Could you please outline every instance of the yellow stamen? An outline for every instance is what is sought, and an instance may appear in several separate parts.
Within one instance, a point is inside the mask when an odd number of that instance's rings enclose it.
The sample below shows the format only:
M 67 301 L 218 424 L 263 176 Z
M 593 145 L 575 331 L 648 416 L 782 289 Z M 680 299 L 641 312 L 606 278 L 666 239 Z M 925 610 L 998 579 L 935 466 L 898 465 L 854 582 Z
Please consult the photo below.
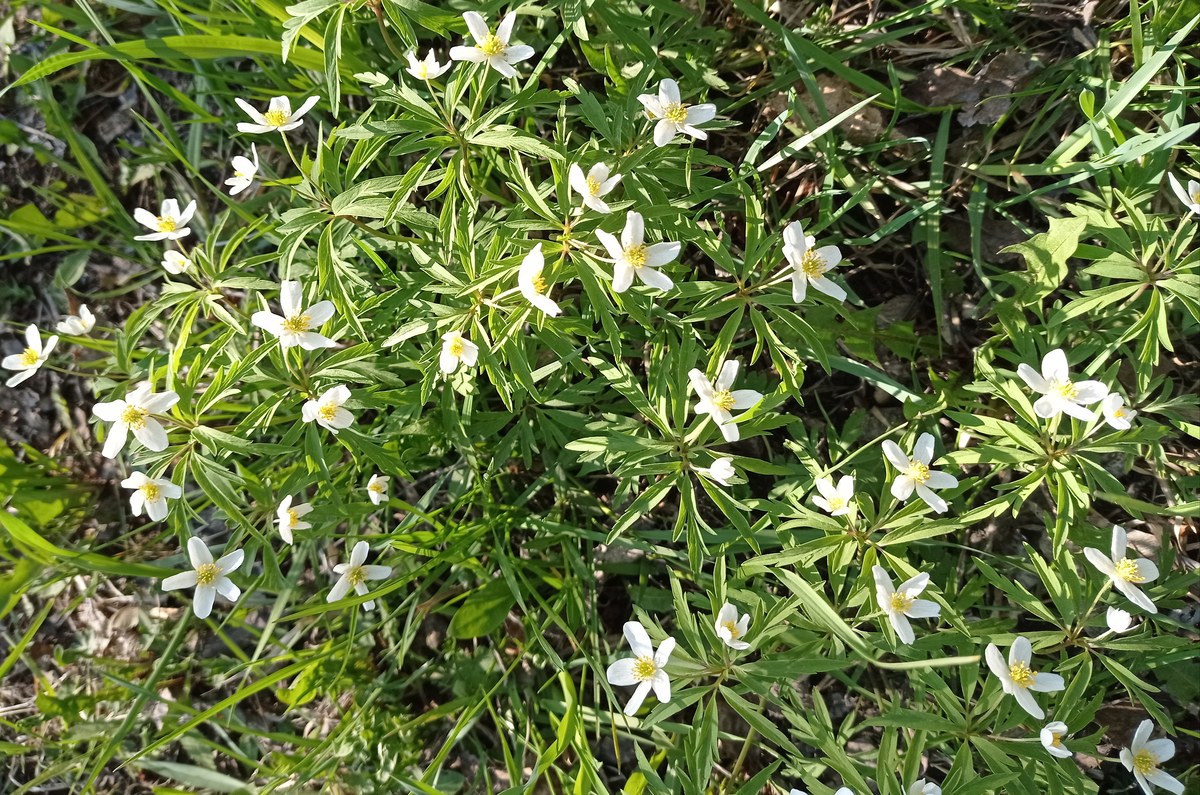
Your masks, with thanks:
M 894 592 L 891 597 L 891 608 L 892 612 L 900 614 L 907 614 L 913 606 L 915 599 L 902 592 Z
M 913 458 L 909 463 L 909 469 L 907 475 L 920 484 L 925 484 L 930 479 L 930 471 L 928 465 Z
M 287 513 L 288 521 L 288 527 L 294 527 L 300 522 L 300 517 L 296 510 L 290 508 Z
M 1052 737 L 1051 745 L 1055 747 L 1062 747 L 1061 738 L 1061 733 L 1053 732 Z
M 711 400 L 712 405 L 727 412 L 732 410 L 736 404 L 736 400 L 729 389 L 715 392 Z
M 461 337 L 453 337 L 448 342 L 448 352 L 453 356 L 460 359 L 465 349 L 464 341 Z
M 418 77 L 421 79 L 428 79 L 428 74 L 429 68 L 427 62 L 421 61 L 417 68 Z
M 663 107 L 663 115 L 665 119 L 675 124 L 682 124 L 686 122 L 688 117 L 686 106 L 680 103 L 669 103 Z
M 628 264 L 637 269 L 642 268 L 646 262 L 646 245 L 632 245 L 625 248 L 623 252 L 624 258 Z
M 197 577 L 197 585 L 206 586 L 214 584 L 220 572 L 220 570 L 216 563 L 208 563 L 200 566 L 196 569 Z
M 1074 401 L 1079 393 L 1078 387 L 1068 380 L 1060 384 L 1054 384 L 1053 388 L 1063 400 Z
M 586 184 L 588 191 L 591 196 L 599 196 L 602 183 L 592 176 L 588 176 L 586 179 Z
M 280 109 L 270 109 L 263 115 L 267 126 L 276 127 L 280 127 L 286 125 L 290 119 L 290 114 Z
M 40 359 L 39 353 L 32 348 L 27 347 L 20 356 L 19 359 L 20 364 L 26 367 L 31 367 L 37 364 Z
M 657 671 L 657 666 L 651 656 L 641 656 L 636 659 L 632 668 L 632 673 L 635 679 L 639 681 L 647 681 L 652 680 Z
M 1010 667 L 1010 677 L 1016 685 L 1022 688 L 1028 688 L 1034 683 L 1036 674 L 1026 663 L 1018 662 Z
M 722 626 L 724 628 L 729 632 L 731 640 L 737 640 L 740 634 L 735 621 L 730 620 L 723 623 Z
M 487 57 L 493 57 L 504 53 L 506 46 L 495 34 L 490 34 L 477 46 Z
M 1193 203 L 1200 204 L 1200 189 L 1196 189 L 1190 193 L 1190 197 Z
M 347 571 L 345 576 L 350 584 L 356 586 L 365 582 L 367 578 L 365 570 L 363 566 L 353 566 Z
M 119 422 L 131 429 L 137 430 L 146 427 L 146 418 L 149 414 L 148 410 L 138 406 L 131 405 L 127 405 L 119 417 Z
M 1143 776 L 1147 775 L 1155 769 L 1158 765 L 1158 758 L 1147 750 L 1143 749 L 1135 753 L 1133 761 L 1135 770 Z
M 376 482 L 372 483 L 368 486 L 368 490 L 378 494 L 382 494 L 385 492 L 385 488 L 382 482 Z
M 1116 575 L 1121 579 L 1133 583 L 1139 583 L 1145 581 L 1145 578 L 1139 574 L 1137 562 L 1128 558 L 1124 558 L 1116 563 Z
M 847 501 L 840 497 L 835 497 L 827 501 L 831 512 L 835 512 L 841 510 L 846 507 Z
M 805 276 L 811 279 L 816 279 L 821 277 L 827 268 L 826 260 L 815 250 L 811 250 L 806 251 L 801 260 L 800 267 Z
M 320 418 L 328 422 L 332 421 L 337 417 L 339 406 L 331 401 L 327 401 L 319 405 L 318 414 Z
M 283 331 L 290 334 L 297 334 L 307 332 L 311 326 L 311 318 L 306 315 L 295 315 L 285 319 L 282 325 Z
M 157 502 L 161 496 L 161 488 L 152 482 L 148 482 L 139 487 L 139 489 L 144 495 L 146 502 L 151 503 Z
M 531 284 L 534 291 L 539 295 L 545 295 L 547 291 L 548 287 L 547 281 L 540 271 L 532 277 Z
M 163 216 L 157 218 L 158 231 L 167 233 L 174 232 L 177 226 L 176 218 L 169 216 Z
M 1121 418 L 1127 415 L 1125 413 L 1122 409 L 1116 409 L 1113 413 L 1113 418 Z

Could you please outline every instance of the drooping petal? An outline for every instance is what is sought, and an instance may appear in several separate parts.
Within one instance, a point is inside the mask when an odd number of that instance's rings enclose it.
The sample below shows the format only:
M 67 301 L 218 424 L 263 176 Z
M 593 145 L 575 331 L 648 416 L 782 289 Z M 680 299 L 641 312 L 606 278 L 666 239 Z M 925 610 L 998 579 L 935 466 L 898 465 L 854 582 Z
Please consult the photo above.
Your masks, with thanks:
M 590 190 L 587 184 L 587 179 L 581 167 L 576 163 L 571 165 L 568 176 L 568 181 L 571 188 L 581 195 L 586 196 L 590 196 Z
M 1146 775 L 1146 779 L 1151 783 L 1176 795 L 1183 795 L 1185 788 L 1184 784 L 1169 774 L 1159 769 L 1155 769 Z

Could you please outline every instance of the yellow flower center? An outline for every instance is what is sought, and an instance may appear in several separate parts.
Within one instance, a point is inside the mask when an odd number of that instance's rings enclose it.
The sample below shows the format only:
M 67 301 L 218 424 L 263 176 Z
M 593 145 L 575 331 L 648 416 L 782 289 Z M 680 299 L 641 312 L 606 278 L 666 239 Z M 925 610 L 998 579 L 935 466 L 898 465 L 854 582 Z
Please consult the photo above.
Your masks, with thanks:
M 625 248 L 623 252 L 624 258 L 628 264 L 638 270 L 646 264 L 646 245 L 632 245 Z
M 652 679 L 658 670 L 653 658 L 649 656 L 641 656 L 636 659 L 632 668 L 632 673 L 635 679 L 639 681 L 648 681 Z
M 599 196 L 602 185 L 595 177 L 589 176 L 586 179 L 586 184 L 588 191 L 591 196 Z
M 141 429 L 145 427 L 146 423 L 146 418 L 150 412 L 141 407 L 132 405 L 127 405 L 120 415 L 119 420 L 120 423 L 131 429 Z
M 20 364 L 26 367 L 31 367 L 35 365 L 40 361 L 40 354 L 32 348 L 27 347 L 20 356 L 19 359 Z
M 1055 384 L 1053 388 L 1063 400 L 1074 401 L 1079 393 L 1078 387 L 1068 380 L 1060 384 Z
M 306 332 L 310 329 L 311 323 L 311 318 L 306 315 L 295 315 L 284 319 L 282 326 L 283 331 L 290 334 L 297 334 Z
M 202 586 L 209 586 L 214 584 L 220 572 L 220 570 L 216 563 L 208 563 L 200 566 L 196 569 L 197 579 L 197 585 Z
M 429 71 L 429 67 L 426 62 L 422 61 L 417 67 L 417 76 L 421 79 L 428 79 Z
M 907 614 L 915 602 L 915 598 L 908 595 L 902 592 L 896 592 L 892 594 L 890 604 L 892 612 L 900 614 Z
M 247 179 L 251 177 L 243 172 L 239 171 L 234 171 L 234 177 L 238 179 Z
M 270 109 L 264 115 L 267 126 L 276 127 L 280 127 L 287 124 L 290 118 L 290 114 L 280 109 Z
M 1113 411 L 1112 417 L 1117 418 L 1121 418 L 1127 415 L 1125 413 L 1122 409 L 1117 409 Z
M 378 494 L 383 494 L 385 490 L 384 485 L 380 482 L 376 482 L 372 483 L 368 486 L 368 490 Z
M 352 566 L 346 573 L 347 581 L 352 585 L 356 586 L 365 582 L 367 578 L 365 570 L 363 566 Z
M 1194 203 L 1200 204 L 1200 189 L 1196 189 L 1189 194 L 1192 201 Z
M 1143 749 L 1135 753 L 1133 761 L 1135 770 L 1142 775 L 1146 776 L 1158 766 L 1158 758 L 1147 750 Z
M 727 412 L 732 410 L 736 404 L 736 400 L 729 389 L 715 392 L 711 400 L 712 405 Z
M 1139 574 L 1137 562 L 1128 558 L 1124 558 L 1116 563 L 1116 576 L 1127 582 L 1136 583 L 1144 582 L 1145 578 Z
M 680 103 L 669 103 L 663 107 L 663 117 L 674 124 L 682 124 L 687 121 L 688 115 L 686 106 Z
M 1010 676 L 1014 684 L 1022 688 L 1027 688 L 1034 683 L 1036 673 L 1026 663 L 1018 662 L 1010 667 Z
M 157 218 L 158 231 L 169 233 L 175 231 L 177 226 L 177 223 L 175 218 L 171 216 L 163 216 Z
M 731 620 L 723 623 L 722 626 L 724 628 L 729 632 L 731 640 L 737 640 L 740 634 L 735 621 Z
M 319 405 L 318 413 L 319 417 L 326 421 L 332 421 L 337 417 L 339 406 L 331 401 L 327 401 Z
M 506 46 L 496 34 L 490 34 L 477 46 L 487 57 L 493 57 L 504 53 Z
M 831 512 L 838 511 L 846 507 L 847 501 L 841 497 L 835 497 L 827 501 Z
M 290 508 L 287 513 L 288 520 L 288 524 L 289 528 L 294 527 L 299 523 L 300 517 L 296 510 Z
M 800 265 L 800 267 L 805 276 L 811 279 L 816 279 L 821 277 L 826 269 L 826 260 L 815 250 L 807 250 L 803 256 Z
M 907 475 L 920 484 L 925 484 L 930 479 L 930 471 L 928 465 L 913 458 L 909 463 L 909 469 Z
M 161 488 L 152 482 L 147 482 L 140 487 L 139 489 L 143 494 L 147 502 L 152 503 L 157 502 L 161 496 Z
M 1055 747 L 1062 747 L 1061 738 L 1061 733 L 1053 732 L 1052 735 L 1052 740 L 1050 744 Z
M 532 277 L 531 284 L 534 291 L 539 295 L 545 295 L 548 288 L 547 281 L 540 270 L 537 274 Z
M 460 336 L 449 339 L 447 348 L 449 353 L 456 358 L 461 358 L 465 348 L 464 341 Z

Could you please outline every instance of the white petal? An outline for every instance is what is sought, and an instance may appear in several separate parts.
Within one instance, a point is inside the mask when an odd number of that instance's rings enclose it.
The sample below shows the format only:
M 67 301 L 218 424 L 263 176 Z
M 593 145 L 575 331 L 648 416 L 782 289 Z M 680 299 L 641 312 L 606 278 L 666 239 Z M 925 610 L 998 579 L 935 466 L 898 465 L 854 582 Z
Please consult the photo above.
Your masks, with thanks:
M 624 624 L 623 629 L 623 633 L 635 655 L 639 657 L 644 656 L 653 656 L 654 650 L 649 636 L 644 627 L 637 621 L 629 621 Z
M 1027 364 L 1022 363 L 1018 366 L 1017 373 L 1024 380 L 1031 390 L 1040 394 L 1046 394 L 1050 389 L 1050 384 L 1035 370 Z
M 208 617 L 211 613 L 214 602 L 215 602 L 216 590 L 213 585 L 202 585 L 197 587 L 194 597 L 193 607 L 195 615 L 199 618 L 203 619 Z
M 193 570 L 178 573 L 162 580 L 161 587 L 163 591 L 169 591 L 193 587 L 197 584 L 197 572 Z
M 882 449 L 886 459 L 891 463 L 893 467 L 900 471 L 907 471 L 911 460 L 893 440 L 884 440 L 882 444 Z
M 202 566 L 215 562 L 205 543 L 198 537 L 194 536 L 188 539 L 187 546 L 188 552 L 193 568 L 197 569 Z
M 607 681 L 611 684 L 617 686 L 630 686 L 638 684 L 639 680 L 633 675 L 633 669 L 636 657 L 614 661 L 608 668 L 606 672 Z

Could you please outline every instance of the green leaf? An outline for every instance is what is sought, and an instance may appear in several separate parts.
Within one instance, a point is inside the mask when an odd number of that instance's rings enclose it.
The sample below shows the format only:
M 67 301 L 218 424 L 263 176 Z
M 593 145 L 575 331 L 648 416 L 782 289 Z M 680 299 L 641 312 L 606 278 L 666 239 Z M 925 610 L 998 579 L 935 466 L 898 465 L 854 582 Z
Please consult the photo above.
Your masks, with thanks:
M 461 639 L 467 639 L 485 636 L 501 626 L 516 600 L 506 580 L 502 577 L 494 579 L 472 593 L 457 610 L 451 619 L 448 631 L 451 637 Z

